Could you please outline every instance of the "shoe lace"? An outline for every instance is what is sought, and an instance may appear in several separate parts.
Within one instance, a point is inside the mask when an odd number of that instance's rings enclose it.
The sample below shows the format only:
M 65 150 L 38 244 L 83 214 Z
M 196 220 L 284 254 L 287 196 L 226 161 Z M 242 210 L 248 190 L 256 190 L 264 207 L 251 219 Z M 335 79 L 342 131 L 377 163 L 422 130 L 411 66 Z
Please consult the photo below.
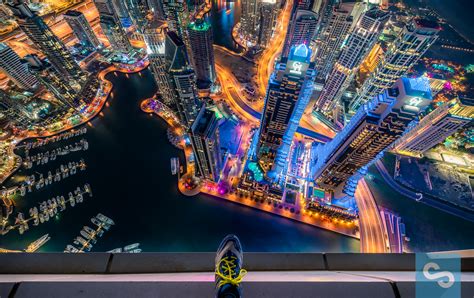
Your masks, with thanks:
M 226 284 L 231 284 L 235 286 L 239 285 L 244 277 L 247 273 L 246 269 L 241 269 L 239 273 L 236 277 L 232 277 L 236 274 L 236 270 L 237 265 L 236 264 L 237 258 L 233 256 L 227 257 L 222 258 L 216 266 L 215 274 L 221 278 L 217 286 L 220 287 Z

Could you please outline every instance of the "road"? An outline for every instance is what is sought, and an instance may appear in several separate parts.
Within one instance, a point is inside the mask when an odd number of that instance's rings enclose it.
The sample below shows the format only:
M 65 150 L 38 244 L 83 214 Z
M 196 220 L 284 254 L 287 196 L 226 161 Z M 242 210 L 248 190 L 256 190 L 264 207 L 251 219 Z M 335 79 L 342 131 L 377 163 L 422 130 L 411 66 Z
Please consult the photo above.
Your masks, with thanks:
M 386 240 L 388 240 L 388 235 L 386 234 L 380 214 L 374 198 L 364 179 L 360 179 L 355 193 L 355 197 L 359 211 L 359 217 L 361 252 L 366 253 L 387 253 L 391 251 L 386 244 Z

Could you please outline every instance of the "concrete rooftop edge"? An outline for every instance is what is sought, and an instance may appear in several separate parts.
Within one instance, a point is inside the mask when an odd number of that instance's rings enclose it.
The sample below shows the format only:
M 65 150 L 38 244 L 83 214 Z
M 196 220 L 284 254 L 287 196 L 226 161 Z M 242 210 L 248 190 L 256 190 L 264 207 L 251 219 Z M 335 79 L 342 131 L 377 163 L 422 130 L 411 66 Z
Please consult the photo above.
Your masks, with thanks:
M 95 274 L 162 273 L 207 272 L 213 272 L 215 253 L 181 253 L 164 253 L 140 253 L 136 254 L 124 253 L 84 253 L 78 254 L 56 253 L 12 253 L 0 254 L 0 274 Z M 338 271 L 415 271 L 416 254 L 373 254 L 351 253 L 244 253 L 244 267 L 250 271 L 327 271 L 331 270 Z M 461 254 L 461 267 L 463 272 L 474 272 L 474 257 L 472 252 Z

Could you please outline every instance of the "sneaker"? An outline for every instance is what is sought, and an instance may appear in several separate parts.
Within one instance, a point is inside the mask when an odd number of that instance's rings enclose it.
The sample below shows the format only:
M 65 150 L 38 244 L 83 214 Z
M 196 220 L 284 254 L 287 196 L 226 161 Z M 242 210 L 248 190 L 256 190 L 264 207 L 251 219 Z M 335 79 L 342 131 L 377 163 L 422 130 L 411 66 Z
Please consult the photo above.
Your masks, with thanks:
M 216 293 L 216 297 L 221 298 L 236 298 L 241 297 L 241 289 L 240 284 L 247 271 L 242 269 L 243 259 L 243 253 L 241 244 L 237 236 L 233 235 L 227 235 L 222 241 L 218 249 L 215 261 L 215 273 Z

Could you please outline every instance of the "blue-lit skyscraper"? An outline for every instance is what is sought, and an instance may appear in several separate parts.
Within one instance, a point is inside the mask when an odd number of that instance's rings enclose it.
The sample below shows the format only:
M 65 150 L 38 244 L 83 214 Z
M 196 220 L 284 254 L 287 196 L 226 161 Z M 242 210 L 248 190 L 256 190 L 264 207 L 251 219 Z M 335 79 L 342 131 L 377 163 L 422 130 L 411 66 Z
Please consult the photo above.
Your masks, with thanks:
M 288 154 L 295 133 L 298 127 L 301 118 L 306 107 L 309 102 L 313 88 L 312 88 L 315 75 L 314 66 L 310 61 L 311 51 L 306 45 L 302 44 L 291 48 L 288 58 L 283 58 L 277 65 L 270 79 L 265 100 L 265 105 L 261 120 L 256 152 L 257 157 L 261 166 L 265 172 L 274 178 L 278 178 L 284 169 L 287 162 Z
M 332 192 L 338 197 L 343 193 L 346 182 L 360 169 L 369 163 L 402 135 L 410 122 L 416 118 L 420 112 L 428 106 L 431 100 L 431 92 L 427 78 L 412 79 L 402 78 L 391 88 L 376 96 L 372 100 L 361 106 L 348 124 L 332 141 L 320 146 L 316 149 L 317 161 L 313 168 L 315 180 L 319 187 Z
M 120 51 L 126 53 L 127 53 L 133 50 L 129 40 L 118 15 L 113 4 L 112 0 L 94 0 L 94 4 L 95 4 L 99 12 L 100 20 L 100 24 L 102 29 L 104 33 L 107 37 L 110 43 L 112 50 Z

